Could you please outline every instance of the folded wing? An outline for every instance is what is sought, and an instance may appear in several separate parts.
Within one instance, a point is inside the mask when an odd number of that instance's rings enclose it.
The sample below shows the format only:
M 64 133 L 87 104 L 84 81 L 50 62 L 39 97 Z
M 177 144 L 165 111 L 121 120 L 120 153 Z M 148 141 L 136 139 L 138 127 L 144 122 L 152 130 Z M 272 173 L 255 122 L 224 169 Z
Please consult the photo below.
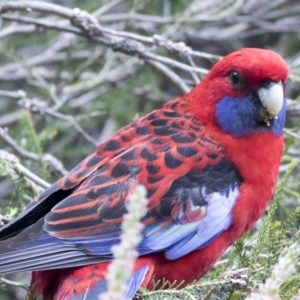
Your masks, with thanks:
M 194 250 L 205 246 L 231 225 L 231 212 L 237 198 L 242 180 L 235 168 L 226 160 L 222 149 L 205 130 L 201 125 L 187 114 L 180 115 L 178 101 L 173 101 L 161 111 L 154 112 L 119 131 L 67 175 L 44 192 L 16 220 L 0 229 L 0 239 L 6 239 L 0 243 L 0 273 L 7 273 L 19 271 L 63 268 L 91 264 L 112 259 L 111 246 L 120 241 L 122 217 L 126 211 L 126 204 L 130 195 L 138 184 L 146 185 L 149 202 L 147 214 L 142 221 L 145 227 L 142 233 L 143 238 L 137 249 L 141 255 L 163 251 L 168 259 L 176 259 Z

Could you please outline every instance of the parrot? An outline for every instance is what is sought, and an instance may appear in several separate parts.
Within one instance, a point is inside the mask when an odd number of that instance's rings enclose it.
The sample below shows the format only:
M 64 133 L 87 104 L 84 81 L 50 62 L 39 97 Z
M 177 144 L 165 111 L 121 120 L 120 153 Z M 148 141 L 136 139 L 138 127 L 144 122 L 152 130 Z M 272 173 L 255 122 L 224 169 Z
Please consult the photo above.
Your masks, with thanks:
M 145 215 L 141 220 L 142 225 L 141 239 L 136 248 L 138 256 L 127 284 L 126 299 L 132 299 L 140 287 L 152 289 L 156 282 L 182 282 L 181 288 L 203 277 L 227 249 L 246 232 L 250 230 L 267 209 L 275 190 L 284 143 L 283 135 L 286 107 L 286 84 L 289 71 L 286 63 L 282 57 L 272 50 L 255 48 L 243 48 L 225 56 L 214 65 L 202 81 L 186 94 L 171 101 L 120 129 L 96 147 L 94 151 L 67 174 L 41 193 L 14 219 L 0 229 L 0 274 L 32 271 L 30 300 L 42 294 L 44 300 L 94 300 L 107 290 L 106 271 L 113 258 L 111 247 L 120 242 L 122 221 L 130 195 L 140 183 L 145 186 L 148 202 Z

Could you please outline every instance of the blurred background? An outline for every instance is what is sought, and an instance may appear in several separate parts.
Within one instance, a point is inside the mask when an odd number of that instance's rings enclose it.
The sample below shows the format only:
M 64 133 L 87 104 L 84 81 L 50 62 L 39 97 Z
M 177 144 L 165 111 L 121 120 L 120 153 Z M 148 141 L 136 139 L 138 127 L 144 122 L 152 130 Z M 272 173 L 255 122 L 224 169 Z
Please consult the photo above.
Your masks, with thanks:
M 112 0 L 85 1 L 77 0 L 43 1 L 12 1 L 0 0 L 0 17 L 2 21 L 0 31 L 0 147 L 18 158 L 21 165 L 45 182 L 27 176 L 0 158 L 0 211 L 2 224 L 22 210 L 47 184 L 57 180 L 92 151 L 96 145 L 111 135 L 114 131 L 175 97 L 182 95 L 198 83 L 220 57 L 243 47 L 255 47 L 271 49 L 281 54 L 286 60 L 290 68 L 290 77 L 287 87 L 288 107 L 285 137 L 286 147 L 280 171 L 283 175 L 292 159 L 296 161 L 296 167 L 284 191 L 284 196 L 276 212 L 277 221 L 284 220 L 299 203 L 300 111 L 299 95 L 300 87 L 300 2 L 296 0 Z M 25 299 L 26 289 L 14 285 L 26 285 L 29 280 L 28 274 L 4 277 L 3 284 L 9 279 L 9 285 L 0 287 L 0 300 Z

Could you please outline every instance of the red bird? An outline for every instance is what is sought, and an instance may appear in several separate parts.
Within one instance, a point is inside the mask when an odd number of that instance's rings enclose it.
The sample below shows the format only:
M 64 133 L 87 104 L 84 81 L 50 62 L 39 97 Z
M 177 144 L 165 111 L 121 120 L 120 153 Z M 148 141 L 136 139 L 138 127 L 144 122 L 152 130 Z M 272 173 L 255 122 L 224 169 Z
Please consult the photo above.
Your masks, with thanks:
M 190 283 L 207 273 L 224 251 L 255 223 L 264 212 L 274 192 L 283 148 L 283 129 L 285 117 L 286 101 L 284 97 L 284 89 L 288 74 L 287 65 L 279 55 L 270 50 L 254 49 L 243 49 L 227 56 L 218 62 L 199 85 L 181 98 L 176 99 L 121 129 L 107 140 L 99 145 L 95 151 L 68 174 L 46 190 L 13 221 L 0 229 L 0 274 L 32 270 L 31 297 L 42 294 L 45 300 L 65 300 L 98 299 L 98 295 L 106 289 L 105 272 L 112 257 L 111 246 L 120 242 L 122 216 L 126 211 L 125 204 L 136 185 L 141 182 L 146 188 L 149 201 L 146 215 L 142 220 L 145 226 L 142 235 L 142 240 L 137 247 L 139 253 L 126 295 L 130 300 L 140 286 L 150 288 L 154 281 L 163 280 Z

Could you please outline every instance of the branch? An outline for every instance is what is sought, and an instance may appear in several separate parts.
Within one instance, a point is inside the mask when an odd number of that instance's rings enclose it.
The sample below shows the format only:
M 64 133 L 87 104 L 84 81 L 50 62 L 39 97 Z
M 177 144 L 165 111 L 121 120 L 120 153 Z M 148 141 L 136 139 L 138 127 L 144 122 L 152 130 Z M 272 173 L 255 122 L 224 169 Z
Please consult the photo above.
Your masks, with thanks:
M 300 135 L 297 134 L 285 128 L 283 129 L 284 133 L 285 133 L 293 137 L 294 138 L 298 139 L 299 141 L 300 139 Z
M 0 283 L 2 283 L 16 287 L 22 287 L 24 289 L 28 291 L 28 286 L 25 285 L 19 282 L 13 281 L 0 276 Z
M 24 149 L 20 146 L 18 144 L 8 133 L 6 130 L 0 127 L 0 138 L 6 143 L 19 155 L 26 159 L 29 159 L 35 161 L 40 161 L 40 158 L 36 153 L 30 152 Z M 47 154 L 43 155 L 42 159 L 50 168 L 56 172 L 58 172 L 61 176 L 66 175 L 68 171 L 65 169 L 61 161 L 60 161 L 51 154 L 45 153 Z
M 79 132 L 90 142 L 96 146 L 98 145 L 98 142 L 85 131 L 77 122 L 73 116 L 69 115 L 65 115 L 56 111 L 51 108 L 47 107 L 47 104 L 37 99 L 30 99 L 26 98 L 26 93 L 20 90 L 16 92 L 11 92 L 1 91 L 0 94 L 11 97 L 11 98 L 18 99 L 18 104 L 22 107 L 30 110 L 33 112 L 37 112 L 41 114 L 47 114 L 63 120 L 67 121 L 73 125 L 76 129 Z M 0 137 L 6 140 L 7 143 L 11 143 L 10 145 L 15 148 L 16 151 L 21 151 L 20 155 L 27 155 L 23 152 L 14 144 L 14 140 L 10 140 L 6 135 L 5 130 L 4 132 L 3 128 Z M 31 154 L 30 153 L 31 159 L 34 159 Z
M 20 163 L 17 157 L 12 154 L 11 154 L 4 150 L 0 150 L 0 161 L 3 161 L 8 163 L 22 174 L 31 181 L 38 185 L 39 186 L 45 189 L 51 186 L 50 185 L 50 184 L 39 177 L 37 176 L 21 164 Z
M 94 16 L 84 11 L 77 9 L 72 10 L 64 7 L 60 12 L 61 6 L 53 4 L 47 3 L 47 5 L 43 6 L 44 3 L 33 1 L 24 1 L 21 6 L 19 3 L 8 1 L 1 7 L 0 12 L 4 13 L 10 10 L 21 10 L 32 9 L 43 12 L 52 13 L 67 18 L 70 22 L 76 26 L 68 25 L 64 22 L 56 22 L 43 19 L 36 19 L 28 17 L 12 17 L 4 15 L 3 19 L 13 18 L 15 21 L 27 23 L 48 29 L 53 29 L 70 32 L 79 35 L 87 36 L 92 40 L 103 44 L 112 48 L 116 51 L 120 51 L 129 55 L 136 55 L 144 59 L 152 59 L 172 66 L 188 72 L 196 72 L 206 74 L 207 70 L 200 68 L 195 68 L 168 58 L 149 52 L 138 42 L 154 45 L 167 46 L 173 45 L 171 51 L 177 51 L 181 47 L 181 54 L 183 55 L 187 54 L 194 55 L 201 57 L 212 58 L 216 58 L 216 56 L 205 54 L 201 52 L 193 51 L 182 43 L 177 43 L 181 46 L 178 48 L 176 43 L 167 43 L 157 36 L 151 37 L 147 37 L 132 33 L 118 31 L 100 26 L 97 20 Z
M 174 82 L 183 94 L 187 93 L 190 89 L 184 82 L 180 76 L 179 76 L 169 68 L 167 67 L 163 64 L 162 63 L 150 60 L 147 59 L 146 62 L 157 70 L 161 72 L 162 73 L 173 82 Z

